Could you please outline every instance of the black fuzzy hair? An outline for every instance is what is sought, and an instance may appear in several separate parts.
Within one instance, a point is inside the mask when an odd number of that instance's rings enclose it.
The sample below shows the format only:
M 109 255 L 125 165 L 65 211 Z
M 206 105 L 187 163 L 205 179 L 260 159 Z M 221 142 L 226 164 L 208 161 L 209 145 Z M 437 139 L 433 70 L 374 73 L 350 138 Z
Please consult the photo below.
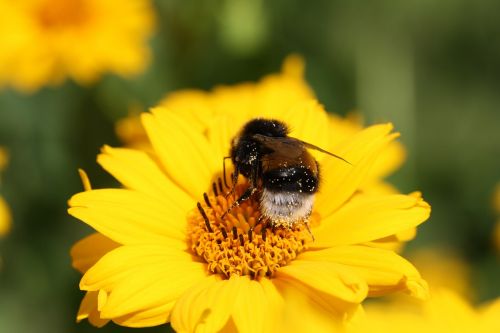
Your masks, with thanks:
M 286 137 L 289 132 L 287 125 L 280 121 L 272 119 L 257 118 L 250 121 L 244 126 L 241 132 L 241 137 L 250 137 L 255 134 L 259 134 L 270 137 Z

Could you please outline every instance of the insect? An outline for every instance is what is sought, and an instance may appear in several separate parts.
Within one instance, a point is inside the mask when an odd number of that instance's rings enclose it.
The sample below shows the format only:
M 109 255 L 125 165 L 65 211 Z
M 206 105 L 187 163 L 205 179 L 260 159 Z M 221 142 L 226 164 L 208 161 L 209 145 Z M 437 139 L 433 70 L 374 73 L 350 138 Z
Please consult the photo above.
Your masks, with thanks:
M 254 195 L 258 195 L 261 213 L 260 219 L 264 219 L 272 226 L 281 226 L 290 227 L 299 222 L 307 220 L 311 213 L 315 194 L 319 188 L 320 171 L 319 164 L 307 150 L 313 149 L 350 163 L 344 159 L 321 148 L 295 138 L 288 136 L 289 130 L 285 123 L 277 120 L 265 119 L 253 119 L 244 125 L 239 134 L 232 140 L 230 154 L 227 158 L 231 158 L 235 170 L 232 175 L 233 185 L 230 193 L 234 193 L 235 185 L 240 174 L 248 179 L 249 187 L 232 204 L 223 215 L 223 217 L 234 208 Z

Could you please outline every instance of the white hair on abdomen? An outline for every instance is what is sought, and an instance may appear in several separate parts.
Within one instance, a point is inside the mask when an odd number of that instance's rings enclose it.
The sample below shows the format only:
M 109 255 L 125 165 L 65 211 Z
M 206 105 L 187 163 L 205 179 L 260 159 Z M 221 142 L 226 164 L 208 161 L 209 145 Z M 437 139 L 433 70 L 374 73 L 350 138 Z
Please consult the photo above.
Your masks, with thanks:
M 264 189 L 261 196 L 261 210 L 262 214 L 270 219 L 272 224 L 279 225 L 285 225 L 290 226 L 297 222 L 305 221 L 310 216 L 314 200 L 314 194 L 291 192 L 274 192 Z

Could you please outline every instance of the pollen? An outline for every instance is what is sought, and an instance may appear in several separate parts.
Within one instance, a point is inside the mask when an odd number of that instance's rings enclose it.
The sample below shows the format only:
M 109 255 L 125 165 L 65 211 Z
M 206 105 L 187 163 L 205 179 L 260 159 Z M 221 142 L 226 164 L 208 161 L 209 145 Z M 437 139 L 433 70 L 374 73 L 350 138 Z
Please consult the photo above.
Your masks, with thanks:
M 198 204 L 196 208 L 192 210 L 188 217 L 188 230 L 189 244 L 192 251 L 206 262 L 209 270 L 213 273 L 229 278 L 233 275 L 247 275 L 253 278 L 271 277 L 278 268 L 287 265 L 306 249 L 308 243 L 312 238 L 306 223 L 297 223 L 292 226 L 277 226 L 271 227 L 261 216 L 258 200 L 253 197 L 241 203 L 224 216 L 223 215 L 231 205 L 244 191 L 249 185 L 239 184 L 233 194 L 226 194 L 220 180 L 218 185 L 214 183 L 213 194 L 204 193 L 204 201 Z

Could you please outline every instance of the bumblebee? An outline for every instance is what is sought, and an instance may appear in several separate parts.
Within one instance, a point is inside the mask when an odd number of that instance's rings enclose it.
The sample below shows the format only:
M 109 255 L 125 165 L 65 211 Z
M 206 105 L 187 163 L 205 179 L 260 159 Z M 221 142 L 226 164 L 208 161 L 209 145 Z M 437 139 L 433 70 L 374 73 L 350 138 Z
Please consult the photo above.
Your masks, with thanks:
M 224 215 L 228 213 L 235 207 L 257 194 L 261 212 L 261 218 L 272 226 L 281 226 L 290 227 L 299 222 L 306 222 L 312 211 L 314 196 L 320 186 L 320 171 L 319 164 L 309 152 L 308 149 L 316 150 L 342 160 L 348 163 L 345 159 L 304 141 L 288 136 L 289 130 L 285 123 L 277 120 L 267 119 L 254 119 L 245 124 L 239 133 L 231 142 L 230 156 L 226 157 L 231 159 L 234 169 L 232 176 L 232 193 L 240 174 L 248 180 L 249 186 L 239 198 L 235 200 Z

